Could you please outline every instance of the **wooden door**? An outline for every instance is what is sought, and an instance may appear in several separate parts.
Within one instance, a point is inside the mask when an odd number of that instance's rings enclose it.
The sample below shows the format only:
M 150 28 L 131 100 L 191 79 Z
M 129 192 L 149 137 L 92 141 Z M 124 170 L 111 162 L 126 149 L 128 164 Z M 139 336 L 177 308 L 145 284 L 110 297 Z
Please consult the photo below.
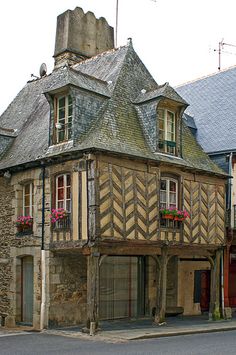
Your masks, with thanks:
M 23 323 L 31 325 L 33 322 L 33 259 L 31 256 L 27 256 L 23 258 L 22 259 L 22 277 L 21 298 L 21 319 Z
M 210 296 L 210 270 L 197 270 L 195 271 L 194 284 L 194 303 L 200 303 L 201 311 L 204 312 L 209 310 Z
M 202 312 L 207 311 L 209 310 L 210 296 L 210 271 L 208 270 L 202 270 L 201 273 L 201 289 L 200 304 L 201 310 Z

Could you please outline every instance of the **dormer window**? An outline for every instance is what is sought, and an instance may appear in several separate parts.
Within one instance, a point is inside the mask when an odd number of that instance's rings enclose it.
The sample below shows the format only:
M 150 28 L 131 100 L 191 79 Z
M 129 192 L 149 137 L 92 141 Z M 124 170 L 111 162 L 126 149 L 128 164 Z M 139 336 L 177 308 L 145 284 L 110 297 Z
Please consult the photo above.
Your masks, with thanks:
M 176 153 L 176 117 L 175 113 L 167 109 L 158 108 L 158 125 L 159 131 L 158 142 L 158 146 L 160 151 L 165 153 L 174 154 Z
M 72 103 L 72 99 L 70 95 L 66 95 L 64 96 L 59 96 L 55 98 L 56 102 L 56 118 L 55 122 L 56 134 L 56 139 L 57 143 L 59 143 L 70 140 L 72 136 L 72 114 L 73 108 Z

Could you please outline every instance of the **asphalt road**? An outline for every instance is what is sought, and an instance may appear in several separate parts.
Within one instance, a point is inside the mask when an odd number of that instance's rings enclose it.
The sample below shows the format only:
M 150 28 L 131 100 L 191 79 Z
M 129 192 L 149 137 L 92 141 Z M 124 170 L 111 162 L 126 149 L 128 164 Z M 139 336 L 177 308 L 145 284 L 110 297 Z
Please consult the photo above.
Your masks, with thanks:
M 145 340 L 133 341 L 122 343 L 111 343 L 98 341 L 94 338 L 87 340 L 82 340 L 77 338 L 73 338 L 40 333 L 33 333 L 14 335 L 0 335 L 0 355 L 42 355 L 53 354 L 57 355 L 92 354 L 112 355 L 116 354 L 125 355 L 123 354 L 132 355 L 143 354 L 147 355 L 151 354 L 180 355 L 198 355 L 207 354 L 222 355 L 224 354 L 231 355 L 236 355 L 236 331 L 203 334 L 180 336 L 165 338 L 160 338 Z

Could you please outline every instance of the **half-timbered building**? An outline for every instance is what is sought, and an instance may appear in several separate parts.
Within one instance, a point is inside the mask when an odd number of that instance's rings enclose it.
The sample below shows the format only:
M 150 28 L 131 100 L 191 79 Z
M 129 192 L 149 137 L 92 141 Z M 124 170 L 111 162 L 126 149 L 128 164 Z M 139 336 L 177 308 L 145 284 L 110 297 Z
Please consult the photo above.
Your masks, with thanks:
M 84 14 L 81 8 L 59 15 L 55 51 L 55 68 L 51 74 L 42 73 L 40 78 L 28 82 L 0 118 L 0 190 L 1 208 L 0 257 L 0 314 L 8 326 L 24 323 L 39 328 L 86 323 L 88 328 L 98 324 L 99 320 L 126 318 L 153 317 L 156 322 L 163 322 L 166 314 L 198 315 L 207 310 L 212 318 L 220 318 L 220 261 L 225 243 L 225 185 L 226 175 L 203 151 L 182 119 L 187 104 L 168 83 L 158 86 L 136 53 L 130 39 L 126 46 L 113 49 L 113 30 L 103 18 L 97 20 L 92 13 Z

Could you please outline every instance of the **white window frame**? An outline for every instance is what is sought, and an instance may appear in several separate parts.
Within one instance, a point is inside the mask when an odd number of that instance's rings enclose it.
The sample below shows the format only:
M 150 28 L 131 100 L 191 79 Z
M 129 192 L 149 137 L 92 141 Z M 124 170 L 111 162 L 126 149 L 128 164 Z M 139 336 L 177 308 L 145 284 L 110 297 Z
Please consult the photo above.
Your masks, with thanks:
M 32 218 L 33 216 L 33 194 L 34 192 L 33 183 L 28 183 L 23 185 L 23 203 L 22 208 L 24 217 L 26 215 L 25 210 L 26 207 L 29 207 L 29 214 Z M 30 204 L 29 206 L 25 206 L 25 196 L 26 196 L 25 192 L 26 186 L 28 186 L 29 184 L 30 190 L 30 194 L 29 192 L 30 200 Z
M 159 111 L 158 114 L 158 129 L 159 133 L 160 131 L 164 132 L 163 142 L 164 146 L 164 149 L 159 149 L 162 151 L 166 153 L 175 154 L 176 150 L 176 147 L 173 147 L 173 152 L 169 152 L 168 149 L 169 148 L 166 144 L 166 141 L 175 142 L 176 144 L 176 113 L 166 108 L 160 108 L 162 107 L 158 108 L 158 111 L 162 110 L 164 114 L 164 129 L 160 129 L 160 123 L 159 125 L 160 120 Z M 168 132 L 168 112 L 172 114 L 174 118 L 174 128 L 173 132 Z M 169 140 L 168 137 L 168 133 L 174 134 L 173 135 L 173 140 Z M 160 139 L 160 133 L 159 135 L 159 141 Z
M 72 102 L 72 98 L 70 94 L 66 94 L 62 95 L 56 96 L 56 131 L 57 143 L 61 143 L 67 141 L 71 139 L 71 136 L 69 139 L 68 134 L 69 133 L 68 126 L 68 118 L 71 117 L 71 124 L 72 126 L 73 108 L 73 101 L 69 106 L 69 100 L 70 98 Z M 59 106 L 59 101 L 64 98 L 65 100 L 65 114 L 64 118 L 65 122 L 64 127 L 60 128 L 58 128 L 58 125 L 60 125 L 59 112 L 60 111 Z M 64 130 L 64 140 L 59 141 L 59 135 L 61 130 Z M 72 106 L 72 113 L 70 117 L 69 113 L 69 107 Z
M 67 191 L 66 191 L 69 186 L 71 192 L 71 183 L 70 185 L 66 185 L 67 180 L 67 176 L 69 175 L 71 180 L 71 174 L 67 173 L 65 173 L 56 176 L 56 209 L 60 208 L 58 206 L 59 199 L 58 201 L 58 179 L 63 176 L 63 187 L 64 191 L 63 208 L 69 213 L 71 213 L 71 203 L 72 205 L 71 193 L 69 200 L 67 197 Z M 67 206 L 67 201 L 70 201 L 70 208 L 69 212 L 66 208 Z M 61 199 L 60 201 L 62 201 Z
M 178 209 L 178 180 L 173 178 L 165 177 L 161 177 L 161 180 L 165 180 L 166 182 L 166 190 L 161 190 L 160 188 L 160 206 L 162 203 L 166 203 L 166 208 L 170 208 L 170 181 L 174 182 L 176 185 L 176 209 Z M 166 201 L 161 201 L 161 191 L 166 191 Z

